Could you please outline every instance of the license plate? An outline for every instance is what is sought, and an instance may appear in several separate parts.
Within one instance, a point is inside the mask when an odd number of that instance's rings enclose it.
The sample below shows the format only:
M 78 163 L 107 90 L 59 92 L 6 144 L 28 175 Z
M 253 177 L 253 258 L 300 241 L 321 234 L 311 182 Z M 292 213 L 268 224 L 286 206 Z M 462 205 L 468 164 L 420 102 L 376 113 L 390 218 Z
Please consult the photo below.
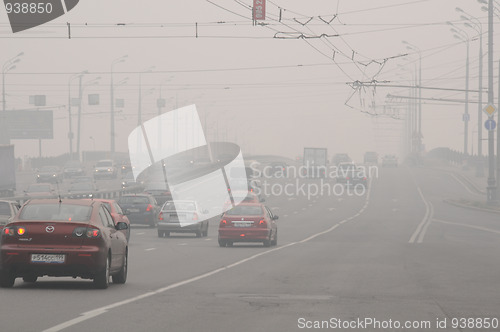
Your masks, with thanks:
M 254 222 L 248 222 L 242 221 L 244 222 L 233 222 L 235 228 L 236 227 L 251 227 L 253 223 Z
M 31 257 L 31 262 L 34 263 L 64 263 L 65 261 L 65 255 L 63 254 L 32 254 Z
M 130 208 L 132 209 L 128 209 L 129 212 L 136 213 L 140 211 L 140 209 Z

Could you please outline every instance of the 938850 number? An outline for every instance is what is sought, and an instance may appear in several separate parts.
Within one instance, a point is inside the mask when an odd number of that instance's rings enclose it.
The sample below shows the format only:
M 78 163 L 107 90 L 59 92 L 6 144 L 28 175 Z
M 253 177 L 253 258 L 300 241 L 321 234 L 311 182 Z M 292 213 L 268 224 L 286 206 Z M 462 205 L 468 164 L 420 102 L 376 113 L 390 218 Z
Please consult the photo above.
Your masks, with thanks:
M 7 14 L 15 13 L 13 14 L 42 14 L 46 13 L 49 14 L 53 12 L 53 7 L 51 3 L 42 3 L 44 2 L 36 3 L 23 3 L 18 2 L 14 3 L 6 3 L 5 6 Z

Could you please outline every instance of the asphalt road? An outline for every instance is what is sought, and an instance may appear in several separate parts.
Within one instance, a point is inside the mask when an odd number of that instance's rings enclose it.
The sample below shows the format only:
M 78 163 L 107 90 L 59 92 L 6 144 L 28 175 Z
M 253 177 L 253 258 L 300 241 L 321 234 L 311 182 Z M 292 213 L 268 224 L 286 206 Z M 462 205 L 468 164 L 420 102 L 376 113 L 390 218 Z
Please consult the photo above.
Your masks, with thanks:
M 415 328 L 395 328 L 394 331 L 478 331 L 477 325 L 472 328 L 453 327 L 454 318 L 473 318 L 480 322 L 500 318 L 500 269 L 499 265 L 500 239 L 499 214 L 464 209 L 442 202 L 446 198 L 477 197 L 462 183 L 449 174 L 439 170 L 400 167 L 380 169 L 379 177 L 373 179 L 365 195 L 315 195 L 309 198 L 300 192 L 293 196 L 281 195 L 268 197 L 266 203 L 280 218 L 278 247 L 265 248 L 258 244 L 237 244 L 231 248 L 220 248 L 217 243 L 217 221 L 211 221 L 208 238 L 181 235 L 168 238 L 158 238 L 155 229 L 134 227 L 131 234 L 128 282 L 124 285 L 112 285 L 106 290 L 93 290 L 91 281 L 67 278 L 41 278 L 36 284 L 27 284 L 18 279 L 13 289 L 1 289 L 0 331 L 300 331 L 316 324 L 354 322 L 352 331 L 391 330 L 389 322 L 411 323 Z M 306 186 L 320 185 L 320 179 L 299 180 Z M 358 325 L 367 319 L 380 323 L 380 328 L 374 325 Z M 279 184 L 297 184 L 294 180 L 269 180 Z

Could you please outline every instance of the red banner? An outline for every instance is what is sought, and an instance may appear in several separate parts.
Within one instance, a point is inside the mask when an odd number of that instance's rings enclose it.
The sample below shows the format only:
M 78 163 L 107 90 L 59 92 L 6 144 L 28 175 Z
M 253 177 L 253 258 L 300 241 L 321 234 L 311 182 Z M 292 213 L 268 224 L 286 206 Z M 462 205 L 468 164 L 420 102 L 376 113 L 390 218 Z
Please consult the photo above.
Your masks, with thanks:
M 265 20 L 265 11 L 266 7 L 265 0 L 254 0 L 253 5 L 253 19 L 256 20 Z

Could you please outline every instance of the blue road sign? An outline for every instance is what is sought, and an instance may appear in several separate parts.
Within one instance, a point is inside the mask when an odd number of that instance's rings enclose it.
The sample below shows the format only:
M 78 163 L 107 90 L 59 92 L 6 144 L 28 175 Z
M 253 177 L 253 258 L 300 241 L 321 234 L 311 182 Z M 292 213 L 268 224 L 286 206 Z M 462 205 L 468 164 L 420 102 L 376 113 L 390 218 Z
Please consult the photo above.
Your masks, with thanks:
M 495 130 L 496 126 L 496 122 L 492 119 L 488 119 L 485 123 L 485 128 L 490 131 Z

